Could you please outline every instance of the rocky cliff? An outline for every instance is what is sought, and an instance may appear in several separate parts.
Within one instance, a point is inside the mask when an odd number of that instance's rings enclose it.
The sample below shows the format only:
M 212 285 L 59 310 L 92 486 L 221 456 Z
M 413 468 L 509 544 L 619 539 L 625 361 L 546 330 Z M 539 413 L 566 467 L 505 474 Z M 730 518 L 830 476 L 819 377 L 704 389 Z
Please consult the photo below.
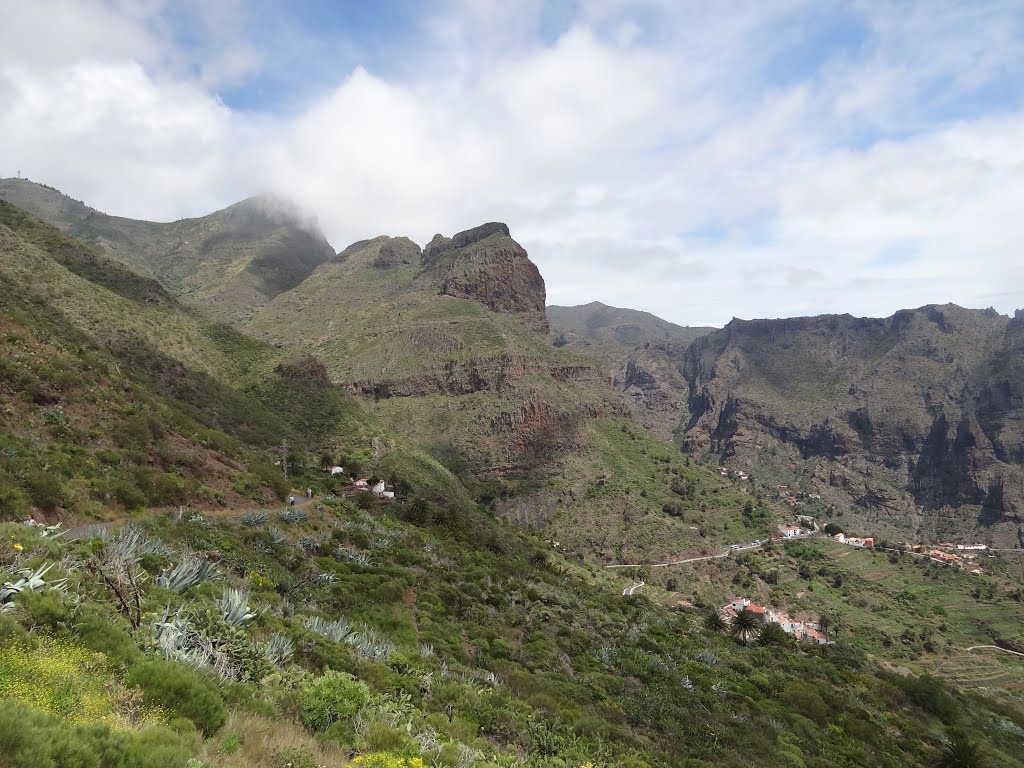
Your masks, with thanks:
M 686 409 L 686 384 L 676 364 L 689 342 L 716 329 L 705 327 L 679 326 L 646 312 L 609 306 L 599 302 L 576 306 L 548 306 L 547 311 L 554 346 L 590 356 L 600 361 L 636 419 L 666 439 L 672 439 Z
M 478 301 L 493 311 L 514 314 L 539 335 L 547 337 L 549 329 L 545 308 L 546 294 L 544 280 L 524 249 L 511 238 L 507 225 L 494 221 L 446 238 L 438 233 L 423 251 L 423 274 L 439 282 L 439 292 L 444 295 Z
M 696 454 L 709 453 L 822 499 L 820 507 L 850 508 L 883 533 L 944 537 L 952 535 L 973 536 L 1008 544 L 1017 541 L 1024 511 L 1024 319 L 946 305 L 901 311 L 886 320 L 833 316 L 780 320 L 737 321 L 693 343 L 679 359 L 679 368 L 688 383 L 687 414 L 682 428 L 684 449 Z

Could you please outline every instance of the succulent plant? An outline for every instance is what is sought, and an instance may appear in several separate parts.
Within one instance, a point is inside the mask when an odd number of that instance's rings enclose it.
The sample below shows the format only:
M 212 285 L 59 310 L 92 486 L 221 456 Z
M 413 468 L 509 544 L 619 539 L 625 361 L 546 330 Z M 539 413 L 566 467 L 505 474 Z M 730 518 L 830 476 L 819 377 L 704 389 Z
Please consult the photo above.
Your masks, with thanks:
M 269 514 L 264 510 L 251 510 L 244 513 L 242 517 L 242 524 L 249 527 L 257 527 L 267 522 L 269 518 Z
M 288 637 L 279 633 L 273 633 L 267 637 L 263 646 L 264 656 L 270 661 L 278 666 L 284 666 L 293 659 L 294 651 L 294 642 Z
M 179 562 L 171 571 L 162 573 L 156 577 L 155 582 L 158 586 L 168 588 L 175 592 L 180 593 L 190 588 L 206 582 L 217 579 L 220 575 L 215 566 L 204 558 L 191 554 L 186 553 Z
M 227 588 L 223 592 L 220 598 L 215 602 L 222 618 L 227 624 L 233 627 L 239 627 L 256 616 L 255 612 L 251 611 L 248 604 L 249 598 L 249 593 L 243 589 Z

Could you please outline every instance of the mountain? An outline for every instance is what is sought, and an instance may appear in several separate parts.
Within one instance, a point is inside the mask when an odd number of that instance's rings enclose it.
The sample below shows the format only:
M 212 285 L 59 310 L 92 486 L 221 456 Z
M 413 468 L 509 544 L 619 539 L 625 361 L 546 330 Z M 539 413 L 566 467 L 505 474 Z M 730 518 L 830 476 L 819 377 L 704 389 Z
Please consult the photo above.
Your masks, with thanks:
M 408 238 L 383 236 L 352 245 L 229 326 L 213 317 L 238 297 L 228 291 L 219 306 L 178 299 L 181 286 L 132 269 L 114 249 L 77 240 L 0 199 L 0 762 L 13 768 L 140 768 L 157 765 L 346 765 L 395 766 L 680 768 L 684 766 L 935 766 L 950 739 L 970 740 L 995 766 L 1020 766 L 1020 659 L 991 647 L 1020 648 L 1020 565 L 1001 552 L 984 561 L 984 576 L 940 568 L 908 553 L 855 550 L 830 541 L 795 541 L 732 552 L 724 544 L 766 537 L 781 519 L 763 481 L 722 477 L 625 416 L 618 395 L 593 362 L 547 343 L 542 279 L 503 225 L 490 224 L 434 242 L 425 255 Z M 972 328 L 979 370 L 990 359 L 977 416 L 1010 452 L 1019 414 L 1017 321 L 1004 319 L 1005 355 L 983 313 Z M 768 631 L 736 638 L 711 621 L 715 609 L 740 591 L 829 626 L 832 643 L 816 645 Z M 336 462 L 393 482 L 398 498 L 380 501 L 322 470 Z M 59 537 L 19 521 L 29 511 L 74 530 Z M 622 567 L 660 554 L 708 552 L 680 563 Z M 716 347 L 699 340 L 689 349 L 700 372 Z M 292 510 L 280 501 L 297 486 L 314 492 Z M 948 329 L 968 322 L 948 308 L 940 308 Z M 593 555 L 620 562 L 604 569 Z M 78 525 L 105 520 L 103 531 Z
M 283 438 L 297 445 L 289 459 L 295 466 L 318 465 L 321 452 L 361 460 L 368 471 L 398 475 L 428 498 L 443 496 L 456 505 L 468 503 L 468 494 L 447 470 L 387 430 L 349 394 L 299 365 L 294 356 L 236 331 L 178 302 L 159 284 L 0 199 L 0 324 L 3 328 L 3 382 L 0 386 L 0 484 L 4 515 L 23 516 L 34 509 L 51 519 L 87 519 L 139 507 L 187 504 L 216 509 L 284 497 L 288 489 L 275 465 Z
M 334 251 L 314 224 L 304 219 L 294 205 L 268 197 L 253 197 L 210 215 L 167 223 L 147 222 L 106 215 L 49 187 L 20 179 L 1 179 L 0 198 L 40 217 L 78 240 L 95 246 L 142 274 L 155 278 L 174 296 L 191 305 L 204 307 L 211 315 L 227 322 L 241 321 L 253 310 L 303 281 L 319 265 L 335 257 Z
M 595 301 L 584 305 L 566 307 L 553 305 L 546 308 L 554 346 L 599 359 L 634 416 L 649 429 L 667 439 L 672 439 L 683 411 L 686 384 L 675 366 L 673 352 L 684 348 L 691 341 L 716 329 L 708 327 L 685 327 L 671 323 L 646 312 L 612 307 Z
M 262 350 L 250 373 L 223 376 L 218 382 L 258 394 L 282 423 L 302 425 L 309 454 L 325 448 L 363 463 L 399 462 L 409 471 L 412 465 L 387 448 L 396 438 L 377 439 L 370 454 L 360 436 L 382 432 L 399 438 L 444 466 L 431 481 L 426 463 L 416 464 L 420 484 L 467 490 L 502 517 L 561 541 L 564 546 L 613 561 L 662 558 L 741 535 L 744 495 L 715 473 L 690 465 L 653 433 L 628 424 L 629 410 L 596 360 L 549 344 L 543 277 L 503 223 L 488 223 L 449 237 L 438 235 L 423 249 L 406 237 L 380 236 L 354 243 L 320 264 L 295 286 L 251 303 L 244 291 L 210 291 L 172 279 L 172 270 L 149 251 L 136 252 L 172 304 L 195 317 L 230 321 L 236 337 Z M 272 394 L 286 384 L 276 370 L 297 361 L 299 371 L 318 372 L 311 383 L 305 373 L 287 386 L 320 386 L 335 399 L 341 394 L 371 410 L 372 426 L 360 415 L 354 435 L 344 423 L 330 424 L 334 406 L 316 415 L 317 398 L 291 399 Z M 139 242 L 152 242 L 165 225 L 114 219 Z M 221 251 L 211 250 L 191 261 L 193 275 L 217 274 Z M 49 189 L 20 183 L 6 188 L 31 192 L 74 209 L 77 204 Z M 123 252 L 101 243 L 91 245 L 112 264 L 130 262 Z M 194 364 L 220 370 L 217 355 L 196 354 Z M 230 222 L 236 206 L 194 221 Z M 181 343 L 154 334 L 153 344 L 174 348 Z
M 687 416 L 683 425 L 683 445 L 692 454 L 708 454 L 822 499 L 810 507 L 846 509 L 877 534 L 933 540 L 974 538 L 1011 547 L 1024 541 L 1024 317 L 944 305 L 901 311 L 886 319 L 853 318 L 847 315 L 776 320 L 734 321 L 677 352 L 677 366 L 689 384 Z

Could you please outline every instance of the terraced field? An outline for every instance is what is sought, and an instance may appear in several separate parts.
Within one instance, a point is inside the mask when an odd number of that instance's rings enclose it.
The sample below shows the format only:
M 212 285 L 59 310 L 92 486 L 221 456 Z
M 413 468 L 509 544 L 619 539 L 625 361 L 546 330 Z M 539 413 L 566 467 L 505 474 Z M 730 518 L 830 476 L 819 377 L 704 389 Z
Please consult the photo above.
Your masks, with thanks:
M 1024 692 L 1024 658 L 1018 657 L 992 650 L 979 650 L 929 663 L 925 667 L 929 671 L 963 688 L 998 688 L 1013 692 Z

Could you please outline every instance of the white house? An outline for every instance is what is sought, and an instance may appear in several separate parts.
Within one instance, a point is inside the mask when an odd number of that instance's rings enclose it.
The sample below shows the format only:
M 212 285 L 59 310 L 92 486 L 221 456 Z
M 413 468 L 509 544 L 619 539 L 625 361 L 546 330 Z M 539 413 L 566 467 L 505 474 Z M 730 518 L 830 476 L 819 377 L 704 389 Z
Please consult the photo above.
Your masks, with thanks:
M 344 474 L 344 468 L 340 466 L 334 466 L 329 469 L 329 471 L 332 477 L 337 475 Z
M 394 498 L 395 494 L 393 490 L 387 490 L 384 481 L 381 480 L 371 486 L 370 491 L 380 498 Z

